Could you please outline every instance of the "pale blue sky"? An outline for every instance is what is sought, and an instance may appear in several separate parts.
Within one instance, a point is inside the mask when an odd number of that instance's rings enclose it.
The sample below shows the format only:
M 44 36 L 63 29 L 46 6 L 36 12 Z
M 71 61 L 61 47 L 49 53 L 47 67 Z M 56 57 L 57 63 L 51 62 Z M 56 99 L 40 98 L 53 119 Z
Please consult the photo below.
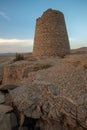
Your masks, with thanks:
M 5 52 L 25 52 L 32 51 L 32 43 L 33 43 L 35 27 L 36 19 L 37 18 L 41 16 L 43 12 L 49 8 L 62 11 L 64 13 L 67 29 L 68 34 L 71 48 L 77 48 L 85 46 L 87 46 L 87 0 L 45 0 L 0 0 L 0 53 Z

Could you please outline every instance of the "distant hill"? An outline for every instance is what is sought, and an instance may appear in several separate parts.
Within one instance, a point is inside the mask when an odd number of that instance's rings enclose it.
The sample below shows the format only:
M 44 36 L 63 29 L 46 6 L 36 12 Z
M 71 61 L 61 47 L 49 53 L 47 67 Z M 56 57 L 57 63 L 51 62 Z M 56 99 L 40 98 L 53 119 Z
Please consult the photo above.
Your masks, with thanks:
M 0 56 L 13 56 L 17 53 L 0 53 Z M 28 55 L 32 53 L 31 52 L 27 53 L 28 52 L 23 53 L 25 52 L 22 53 L 22 51 L 20 54 Z
M 82 48 L 72 49 L 71 52 L 73 54 L 87 54 L 87 47 L 80 47 Z
M 0 56 L 13 56 L 17 53 L 0 53 Z

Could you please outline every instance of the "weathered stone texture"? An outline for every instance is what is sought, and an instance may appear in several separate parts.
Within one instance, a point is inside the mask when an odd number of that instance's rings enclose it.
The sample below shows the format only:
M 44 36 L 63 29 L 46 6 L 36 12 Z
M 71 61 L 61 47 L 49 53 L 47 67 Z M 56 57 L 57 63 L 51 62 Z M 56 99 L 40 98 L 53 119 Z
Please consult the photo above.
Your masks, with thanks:
M 12 112 L 10 113 L 2 114 L 0 111 L 0 130 L 17 130 L 16 127 L 18 126 L 17 121 L 16 115 Z
M 52 56 L 48 57 L 49 56 L 39 57 L 35 57 L 35 61 L 30 59 L 22 61 L 18 61 L 9 65 L 5 66 L 3 74 L 3 81 L 1 86 L 0 84 L 0 99 L 1 97 L 0 104 L 1 102 L 0 109 L 0 130 L 87 130 L 87 118 L 86 120 L 87 114 L 87 55 L 77 55 L 74 54 L 66 56 L 62 59 L 57 56 L 56 57 Z
M 8 65 L 4 68 L 3 76 L 3 80 L 2 84 L 3 83 L 1 87 L 0 85 L 0 89 L 3 89 L 5 90 L 6 89 L 10 90 L 16 87 L 17 86 L 13 86 L 13 85 L 17 85 L 21 83 L 26 82 L 26 80 L 29 81 L 33 81 L 34 79 L 33 73 L 35 76 L 35 72 L 39 71 L 40 70 L 46 69 L 51 67 L 51 65 L 47 63 L 42 63 L 36 62 L 36 63 L 25 61 L 19 61 L 21 62 L 16 62 L 12 64 Z M 4 86 L 4 88 L 3 87 L 3 85 L 5 85 L 7 86 Z
M 53 55 L 63 56 L 70 53 L 70 48 L 69 44 L 68 37 L 65 24 L 64 17 L 62 13 L 61 12 L 50 9 L 48 9 L 41 17 L 37 19 L 36 24 L 36 28 L 34 42 L 33 55 L 36 56 L 52 56 L 50 55 L 55 56 Z

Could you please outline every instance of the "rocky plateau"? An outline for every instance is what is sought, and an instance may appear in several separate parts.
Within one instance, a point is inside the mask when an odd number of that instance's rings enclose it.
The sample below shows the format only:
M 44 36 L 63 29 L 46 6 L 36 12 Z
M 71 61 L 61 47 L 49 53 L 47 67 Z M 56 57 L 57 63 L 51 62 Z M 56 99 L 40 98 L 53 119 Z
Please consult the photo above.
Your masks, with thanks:
M 14 57 L 14 55 L 7 59 L 5 56 L 5 60 L 0 57 L 0 130 L 87 130 L 87 48 L 79 48 L 81 49 L 71 50 L 71 54 L 64 57 L 52 56 L 44 56 L 35 58 L 30 54 L 25 55 L 24 60 L 20 61 L 13 61 Z

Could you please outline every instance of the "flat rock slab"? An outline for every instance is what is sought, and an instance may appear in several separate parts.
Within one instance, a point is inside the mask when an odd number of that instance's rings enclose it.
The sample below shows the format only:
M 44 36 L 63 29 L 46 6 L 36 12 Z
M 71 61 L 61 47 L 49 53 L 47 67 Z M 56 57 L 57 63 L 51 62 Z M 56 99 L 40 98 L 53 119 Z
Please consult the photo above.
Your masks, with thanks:
M 2 74 L 0 74 L 0 86 L 2 83 Z
M 0 130 L 14 130 L 14 127 L 15 128 L 18 126 L 17 121 L 17 119 L 14 113 L 12 112 L 7 114 L 1 114 L 0 112 Z M 16 130 L 18 129 L 15 129 Z
M 11 130 L 11 125 L 10 118 L 10 114 L 0 114 L 0 130 Z
M 1 91 L 0 94 L 0 104 L 4 103 L 5 101 L 5 97 L 3 93 Z
M 13 108 L 9 106 L 4 105 L 0 105 L 0 114 L 4 114 L 13 110 Z
M 1 85 L 0 88 L 1 91 L 8 90 L 12 90 L 18 87 L 17 85 Z

